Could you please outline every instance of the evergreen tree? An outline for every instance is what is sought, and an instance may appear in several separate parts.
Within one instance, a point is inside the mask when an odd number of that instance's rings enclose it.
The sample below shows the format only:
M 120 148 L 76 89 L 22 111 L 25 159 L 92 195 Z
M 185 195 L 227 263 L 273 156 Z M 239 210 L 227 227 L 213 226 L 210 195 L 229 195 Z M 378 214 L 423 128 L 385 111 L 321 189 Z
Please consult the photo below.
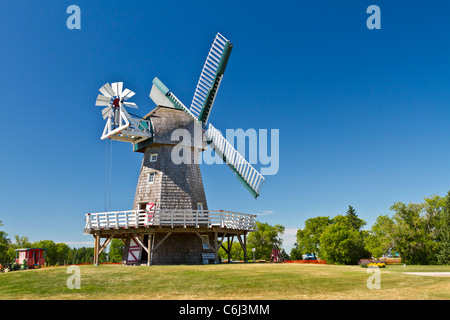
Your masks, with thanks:
M 349 208 L 347 212 L 346 211 L 346 216 L 348 220 L 349 226 L 358 231 L 366 224 L 366 222 L 358 217 L 358 216 L 355 209 L 351 206 L 349 204 Z

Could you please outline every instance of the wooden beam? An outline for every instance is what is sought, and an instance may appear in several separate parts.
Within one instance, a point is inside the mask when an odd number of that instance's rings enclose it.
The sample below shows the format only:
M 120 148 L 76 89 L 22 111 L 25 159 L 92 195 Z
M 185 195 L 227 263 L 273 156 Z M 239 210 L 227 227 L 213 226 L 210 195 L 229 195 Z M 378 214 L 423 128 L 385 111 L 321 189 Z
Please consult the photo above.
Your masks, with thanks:
M 233 242 L 234 236 L 235 235 L 231 235 L 231 241 L 230 243 L 230 239 L 229 235 L 227 239 L 228 245 L 228 263 L 230 262 L 231 258 L 231 250 Z
M 173 232 L 169 232 L 169 233 L 165 235 L 165 237 L 155 246 L 154 246 L 153 250 L 155 250 L 169 237 L 172 233 Z
M 203 245 L 203 240 L 204 240 L 201 235 L 197 232 L 195 232 L 197 236 L 201 239 Z M 211 246 L 209 242 L 207 244 L 210 250 L 215 251 L 213 247 Z
M 136 242 L 148 253 L 149 253 L 149 252 L 145 246 L 142 242 L 139 236 L 135 236 L 133 237 Z
M 103 230 L 92 230 L 88 233 L 93 235 L 100 234 L 104 238 L 114 234 L 114 237 L 124 237 L 128 234 L 147 234 L 148 232 L 163 233 L 171 233 L 175 232 L 190 233 L 196 232 L 203 233 L 207 233 L 218 232 L 220 237 L 223 234 L 244 234 L 244 230 L 235 229 L 231 229 L 216 227 L 209 228 L 203 227 L 198 228 L 196 227 L 168 227 L 152 226 L 148 227 L 130 228 L 124 229 L 126 228 Z
M 214 247 L 215 259 L 215 263 L 217 264 L 219 263 L 218 254 L 218 249 L 219 251 L 218 244 L 218 233 L 216 232 L 214 232 Z
M 100 238 L 100 234 L 96 234 L 95 236 L 94 253 L 94 265 L 98 266 L 99 264 L 99 256 Z
M 103 244 L 104 245 L 101 245 L 99 252 L 99 254 L 104 250 L 111 240 L 112 238 L 112 236 L 111 236 L 107 238 Z
M 152 237 L 152 233 L 148 233 L 148 237 L 147 250 L 147 265 L 150 266 L 151 264 L 151 247 Z
M 246 236 L 244 233 L 244 241 L 242 240 L 240 235 L 236 235 L 237 239 L 238 239 L 242 249 L 244 253 L 244 262 L 247 262 L 247 258 L 246 253 L 247 255 L 246 248 Z
M 246 236 L 247 232 L 244 232 L 243 236 L 244 238 L 244 262 L 247 262 L 247 241 Z
M 224 240 L 224 239 L 227 234 L 228 233 L 224 233 L 221 240 L 220 241 L 219 243 L 218 241 L 218 246 L 222 247 L 225 251 L 227 254 L 228 252 L 228 251 L 222 244 L 222 243 Z M 216 231 L 215 233 L 217 233 Z
M 128 254 L 130 243 L 130 239 L 131 241 L 130 235 L 128 235 L 125 240 L 125 244 L 123 252 L 122 261 L 122 263 L 126 263 L 128 259 Z
M 152 233 L 152 239 L 151 250 L 150 265 L 154 264 L 153 263 L 153 257 L 154 245 L 156 234 L 154 233 Z
M 223 250 L 224 249 L 225 252 L 228 253 L 228 249 L 226 248 L 221 244 L 220 246 Z
M 93 265 L 96 265 L 96 260 L 97 244 L 97 238 L 96 234 L 92 235 L 94 236 L 94 252 L 93 261 Z

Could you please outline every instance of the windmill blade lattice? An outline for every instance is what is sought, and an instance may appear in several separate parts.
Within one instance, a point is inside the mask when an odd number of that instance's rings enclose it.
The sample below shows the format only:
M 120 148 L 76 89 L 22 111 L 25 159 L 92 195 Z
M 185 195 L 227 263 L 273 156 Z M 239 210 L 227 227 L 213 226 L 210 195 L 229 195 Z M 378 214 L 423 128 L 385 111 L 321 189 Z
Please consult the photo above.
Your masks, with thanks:
M 206 133 L 205 132 L 207 141 L 213 149 L 226 163 L 235 173 L 238 179 L 256 199 L 259 195 L 259 192 L 265 179 L 242 155 L 238 153 L 236 149 L 227 141 L 219 131 L 210 124 Z
M 218 90 L 233 46 L 226 38 L 219 33 L 217 33 L 210 50 L 202 70 L 200 76 L 193 98 L 190 109 L 190 112 L 195 115 L 195 117 L 205 125 L 208 119 Z
M 210 124 L 206 131 L 206 125 L 231 52 L 233 45 L 224 37 L 219 32 L 215 38 L 204 65 L 198 82 L 190 108 L 187 108 L 158 78 L 154 78 L 150 96 L 156 105 L 170 107 L 182 110 L 188 114 L 193 120 L 201 122 L 207 142 L 235 173 L 238 179 L 255 198 L 259 197 L 259 192 L 265 179 L 254 167 L 249 164 L 243 156 L 239 154 L 231 144 L 223 137 L 221 133 Z

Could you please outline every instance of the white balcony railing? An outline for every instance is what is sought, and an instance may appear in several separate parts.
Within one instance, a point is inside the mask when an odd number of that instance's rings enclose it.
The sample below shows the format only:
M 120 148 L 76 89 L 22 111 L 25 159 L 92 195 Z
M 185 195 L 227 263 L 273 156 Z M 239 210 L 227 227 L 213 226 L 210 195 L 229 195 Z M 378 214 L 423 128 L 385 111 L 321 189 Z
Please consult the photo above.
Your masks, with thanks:
M 89 232 L 91 230 L 122 229 L 149 227 L 155 226 L 158 227 L 182 227 L 209 228 L 216 227 L 252 231 L 256 230 L 256 215 L 245 214 L 219 210 L 218 211 L 208 210 L 156 210 L 152 211 L 140 210 L 131 210 L 129 211 L 123 211 L 94 213 L 86 214 L 86 220 L 85 231 Z

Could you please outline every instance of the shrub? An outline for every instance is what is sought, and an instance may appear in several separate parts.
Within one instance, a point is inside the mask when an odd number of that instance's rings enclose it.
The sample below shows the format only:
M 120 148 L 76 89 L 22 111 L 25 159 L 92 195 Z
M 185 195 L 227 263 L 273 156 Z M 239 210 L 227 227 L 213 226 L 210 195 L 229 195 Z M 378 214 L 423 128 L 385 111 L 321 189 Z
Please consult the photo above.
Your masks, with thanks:
M 367 264 L 367 267 L 374 267 L 385 268 L 386 266 L 386 264 L 384 263 L 371 263 Z
M 383 260 L 373 259 L 362 259 L 359 261 L 359 265 L 363 268 L 372 267 L 376 267 L 385 268 L 387 263 L 387 262 Z

